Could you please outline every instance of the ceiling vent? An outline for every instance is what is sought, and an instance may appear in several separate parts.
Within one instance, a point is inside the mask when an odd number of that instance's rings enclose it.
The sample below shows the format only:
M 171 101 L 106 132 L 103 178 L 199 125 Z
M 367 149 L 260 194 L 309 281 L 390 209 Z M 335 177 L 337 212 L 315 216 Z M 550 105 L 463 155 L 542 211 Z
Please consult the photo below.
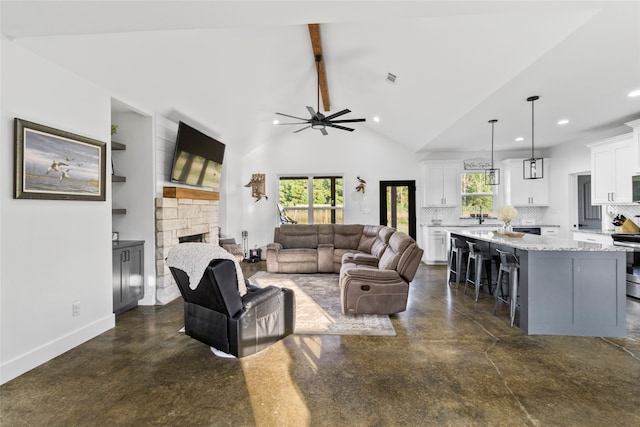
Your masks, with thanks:
M 387 77 L 387 81 L 391 83 L 395 83 L 397 76 L 391 73 L 388 73 Z

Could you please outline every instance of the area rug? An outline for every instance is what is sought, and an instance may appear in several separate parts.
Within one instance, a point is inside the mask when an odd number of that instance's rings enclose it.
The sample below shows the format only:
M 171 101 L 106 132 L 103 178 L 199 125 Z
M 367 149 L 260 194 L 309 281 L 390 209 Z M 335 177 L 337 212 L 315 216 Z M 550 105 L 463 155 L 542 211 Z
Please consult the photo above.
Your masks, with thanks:
M 339 276 L 335 274 L 294 274 L 272 273 L 261 271 L 253 275 L 249 280 L 253 284 L 260 287 L 265 287 L 271 285 L 288 288 L 294 290 L 296 299 L 296 313 L 295 334 L 359 335 L 376 336 L 395 336 L 396 334 L 388 315 L 373 315 L 369 314 L 347 315 L 342 314 L 340 305 Z

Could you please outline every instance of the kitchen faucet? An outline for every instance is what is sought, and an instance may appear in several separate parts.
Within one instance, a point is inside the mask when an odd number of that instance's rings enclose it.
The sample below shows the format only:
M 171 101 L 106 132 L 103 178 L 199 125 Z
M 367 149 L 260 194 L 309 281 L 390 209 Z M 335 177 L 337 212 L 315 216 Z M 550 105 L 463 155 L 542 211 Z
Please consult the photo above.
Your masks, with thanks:
M 480 225 L 484 222 L 482 214 L 482 207 L 483 206 L 479 205 L 480 210 L 479 217 L 479 223 Z

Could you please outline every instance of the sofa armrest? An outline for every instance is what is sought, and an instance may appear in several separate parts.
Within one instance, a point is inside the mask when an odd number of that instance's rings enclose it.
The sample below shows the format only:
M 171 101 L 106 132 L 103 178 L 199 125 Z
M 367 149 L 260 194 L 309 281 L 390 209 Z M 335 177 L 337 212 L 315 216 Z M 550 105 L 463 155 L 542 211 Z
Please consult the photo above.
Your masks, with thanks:
M 319 244 L 317 249 L 318 273 L 333 273 L 334 271 L 333 263 L 334 245 L 332 244 Z
M 244 308 L 248 310 L 276 296 L 282 290 L 278 287 L 274 286 L 269 286 L 265 288 L 257 289 L 253 290 L 245 295 L 242 299 Z
M 267 271 L 274 272 L 279 272 L 278 260 L 277 262 L 278 252 L 283 249 L 283 245 L 279 243 L 269 243 L 266 248 L 266 257 Z
M 283 247 L 282 244 L 278 243 L 269 243 L 266 248 L 268 252 L 270 250 L 277 251 L 284 248 Z
M 394 270 L 381 270 L 373 267 L 361 266 L 362 267 L 349 268 L 345 269 L 342 273 L 343 276 L 347 276 L 354 279 L 375 280 L 395 279 L 399 277 L 399 273 Z
M 353 262 L 357 265 L 364 265 L 377 267 L 378 265 L 378 258 L 374 255 L 363 253 L 358 253 L 354 254 Z

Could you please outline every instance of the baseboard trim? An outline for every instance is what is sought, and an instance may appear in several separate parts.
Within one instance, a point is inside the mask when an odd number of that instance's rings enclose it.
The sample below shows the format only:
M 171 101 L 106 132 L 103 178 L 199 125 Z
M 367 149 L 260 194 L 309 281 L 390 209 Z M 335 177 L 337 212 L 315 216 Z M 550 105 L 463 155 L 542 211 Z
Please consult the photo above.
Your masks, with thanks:
M 3 384 L 29 371 L 79 345 L 115 327 L 115 314 L 110 314 L 87 325 L 85 325 L 81 328 L 58 338 L 0 365 L 0 384 Z

